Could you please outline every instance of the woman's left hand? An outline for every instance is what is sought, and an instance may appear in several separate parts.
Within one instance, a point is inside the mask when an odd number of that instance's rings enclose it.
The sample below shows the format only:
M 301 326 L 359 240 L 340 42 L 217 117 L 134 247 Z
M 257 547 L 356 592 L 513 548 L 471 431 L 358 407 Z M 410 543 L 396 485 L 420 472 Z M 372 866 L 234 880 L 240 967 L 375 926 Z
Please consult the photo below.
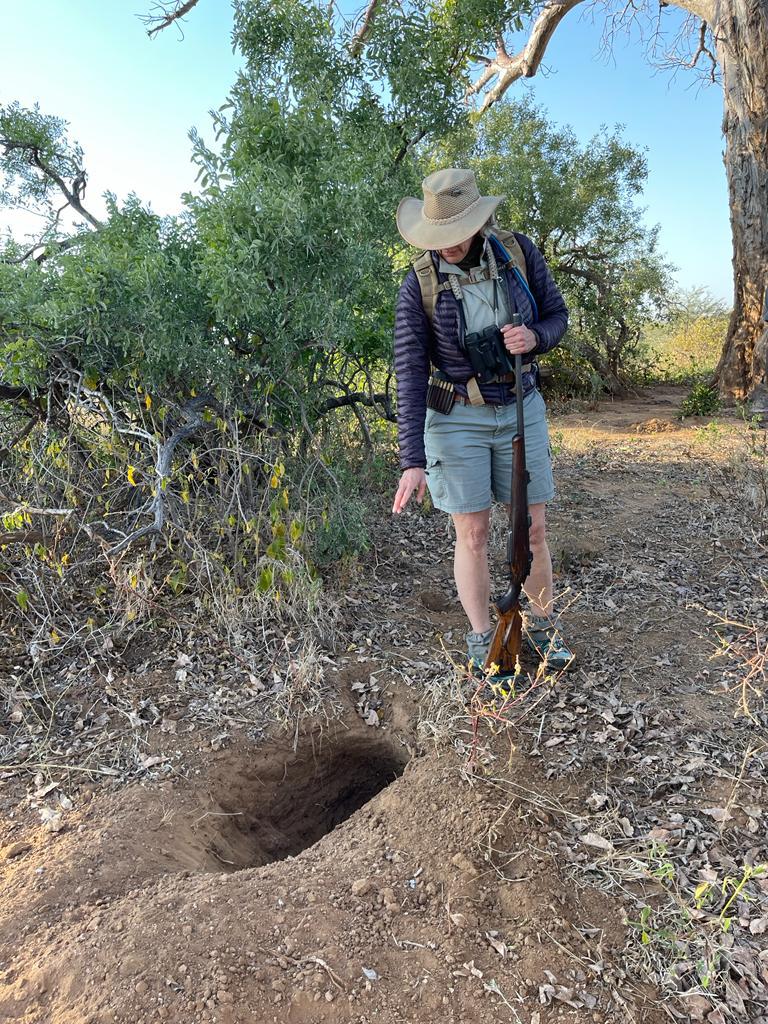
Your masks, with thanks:
M 511 355 L 524 354 L 530 352 L 538 345 L 538 339 L 535 333 L 525 325 L 515 326 L 507 324 L 500 328 L 504 339 L 504 343 L 507 350 Z

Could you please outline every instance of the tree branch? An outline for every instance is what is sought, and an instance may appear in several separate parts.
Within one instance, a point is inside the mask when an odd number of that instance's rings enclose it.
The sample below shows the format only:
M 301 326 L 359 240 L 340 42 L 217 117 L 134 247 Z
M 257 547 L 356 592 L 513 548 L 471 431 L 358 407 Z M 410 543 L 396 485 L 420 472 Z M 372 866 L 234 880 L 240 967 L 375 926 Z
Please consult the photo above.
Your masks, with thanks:
M 371 30 L 372 26 L 380 0 L 369 0 L 368 6 L 362 17 L 360 24 L 350 43 L 349 49 L 351 56 L 356 57 L 361 53 L 367 36 Z
M 0 401 L 15 401 L 32 400 L 32 394 L 28 388 L 21 386 L 11 386 L 0 383 Z
M 384 418 L 391 422 L 397 422 L 396 417 L 391 408 L 391 396 L 387 393 L 377 393 L 370 395 L 360 392 L 355 392 L 345 395 L 326 399 L 318 409 L 320 417 L 333 410 L 344 407 L 353 407 L 357 405 L 364 405 L 370 407 L 381 406 L 384 411 Z
M 11 265 L 21 264 L 31 257 L 40 265 L 56 253 L 66 250 L 79 243 L 84 235 L 75 235 L 60 240 L 52 239 L 47 241 L 41 240 L 34 243 L 22 256 L 14 258 L 3 258 L 0 262 Z M 35 255 L 36 250 L 41 250 Z
M 179 443 L 197 432 L 204 423 L 203 414 L 206 408 L 220 409 L 218 403 L 210 396 L 199 396 L 183 406 L 182 413 L 186 421 L 184 425 L 176 429 L 167 440 L 158 446 L 156 465 L 156 479 L 155 492 L 148 511 L 153 514 L 153 521 L 130 534 L 107 551 L 108 556 L 116 556 L 144 535 L 161 533 L 165 521 L 166 505 L 166 492 L 167 482 L 170 476 L 174 451 Z
M 27 424 L 13 437 L 5 444 L 0 445 L 0 458 L 8 455 L 12 449 L 22 442 L 31 432 L 35 426 L 40 420 L 40 413 L 36 410 L 29 418 Z
M 712 0 L 670 0 L 670 6 L 678 7 L 694 15 L 702 21 L 709 22 L 713 21 L 715 4 Z
M 79 167 L 69 187 L 61 175 L 43 159 L 38 146 L 12 139 L 1 138 L 0 145 L 4 148 L 5 156 L 15 150 L 21 151 L 30 163 L 34 165 L 44 176 L 54 182 L 63 194 L 70 206 L 96 229 L 100 229 L 104 225 L 88 211 L 82 204 L 82 198 L 85 193 L 87 178 L 85 170 Z M 61 210 L 58 210 L 56 220 L 60 217 Z
M 168 12 L 167 5 L 160 4 L 156 5 L 163 13 L 159 15 L 150 15 L 146 16 L 141 19 L 147 26 L 155 22 L 160 22 L 155 27 L 147 30 L 147 34 L 151 38 L 177 21 L 181 19 L 193 9 L 197 4 L 199 0 L 186 0 L 186 2 L 176 6 L 176 9 Z
M 467 96 L 475 95 L 492 79 L 498 77 L 496 84 L 488 91 L 481 107 L 482 112 L 499 100 L 510 86 L 521 77 L 534 77 L 538 70 L 551 37 L 568 12 L 584 0 L 551 0 L 543 8 L 533 25 L 528 41 L 523 49 L 515 57 L 509 57 L 502 40 L 498 41 L 496 59 L 490 61 L 477 82 L 467 90 Z
M 68 188 L 65 182 L 42 158 L 37 147 L 32 147 L 32 160 L 42 173 L 56 183 L 71 206 L 96 229 L 100 229 L 104 225 L 83 207 L 81 200 L 85 193 L 87 177 L 85 170 L 81 169 L 73 180 L 71 188 Z

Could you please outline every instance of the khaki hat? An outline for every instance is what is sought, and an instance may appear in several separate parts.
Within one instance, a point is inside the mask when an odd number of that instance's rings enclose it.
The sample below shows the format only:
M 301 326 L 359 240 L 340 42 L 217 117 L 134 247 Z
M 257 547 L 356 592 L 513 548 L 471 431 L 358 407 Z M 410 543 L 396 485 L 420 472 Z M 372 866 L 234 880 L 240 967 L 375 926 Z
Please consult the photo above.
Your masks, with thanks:
M 475 235 L 486 223 L 504 197 L 482 197 L 479 192 L 473 170 L 449 168 L 432 173 L 422 183 L 424 201 L 408 197 L 400 202 L 396 216 L 398 230 L 404 239 L 418 248 L 436 250 L 457 245 Z

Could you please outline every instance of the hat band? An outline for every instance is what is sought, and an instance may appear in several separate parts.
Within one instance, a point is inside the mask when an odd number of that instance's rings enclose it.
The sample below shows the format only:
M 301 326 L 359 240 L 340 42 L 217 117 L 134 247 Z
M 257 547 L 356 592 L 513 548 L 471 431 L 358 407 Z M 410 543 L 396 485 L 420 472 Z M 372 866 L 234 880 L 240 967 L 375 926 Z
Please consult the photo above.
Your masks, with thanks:
M 471 204 L 458 213 L 446 218 L 432 218 L 423 213 L 423 220 L 431 225 L 439 226 L 453 223 L 461 219 L 474 209 L 480 202 L 483 196 L 478 196 Z

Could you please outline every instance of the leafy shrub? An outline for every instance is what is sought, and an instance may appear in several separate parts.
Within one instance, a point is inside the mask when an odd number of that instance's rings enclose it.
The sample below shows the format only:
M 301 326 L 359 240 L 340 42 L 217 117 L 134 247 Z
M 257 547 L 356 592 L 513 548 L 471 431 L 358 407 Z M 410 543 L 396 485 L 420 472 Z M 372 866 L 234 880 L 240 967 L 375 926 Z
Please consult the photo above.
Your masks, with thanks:
M 714 414 L 720 409 L 721 403 L 717 391 L 710 385 L 701 381 L 694 383 L 681 406 L 680 413 L 682 419 L 691 416 L 706 416 Z
M 721 353 L 727 332 L 730 314 L 723 302 L 712 297 L 706 289 L 700 288 L 680 293 L 673 302 L 671 316 L 665 321 L 647 325 L 644 334 L 644 340 L 657 359 L 656 379 L 671 383 L 686 383 L 712 376 Z

